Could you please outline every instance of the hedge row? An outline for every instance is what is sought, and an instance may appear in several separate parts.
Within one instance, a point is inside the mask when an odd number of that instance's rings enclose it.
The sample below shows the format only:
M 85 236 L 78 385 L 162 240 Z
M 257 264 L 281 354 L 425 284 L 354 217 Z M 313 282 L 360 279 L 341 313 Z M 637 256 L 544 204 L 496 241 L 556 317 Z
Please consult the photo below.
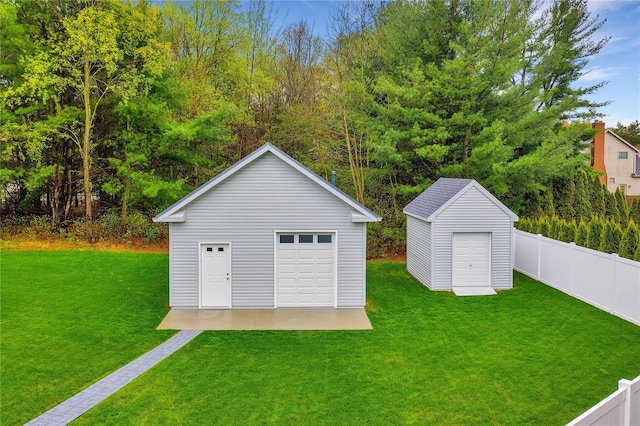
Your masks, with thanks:
M 640 261 L 640 228 L 633 220 L 629 220 L 626 227 L 622 227 L 617 221 L 595 217 L 588 221 L 582 221 L 578 223 L 574 220 L 569 221 L 555 216 L 541 216 L 537 218 L 521 218 L 516 224 L 516 228 L 523 231 L 541 235 L 553 239 L 566 242 L 573 242 L 578 245 L 607 253 L 615 253 L 624 258 Z

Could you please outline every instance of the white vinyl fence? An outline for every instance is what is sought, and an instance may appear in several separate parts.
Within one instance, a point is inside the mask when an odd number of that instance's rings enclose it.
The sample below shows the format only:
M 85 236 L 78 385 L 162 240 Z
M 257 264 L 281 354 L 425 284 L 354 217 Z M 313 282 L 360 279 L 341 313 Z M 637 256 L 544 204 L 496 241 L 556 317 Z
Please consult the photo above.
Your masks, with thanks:
M 632 381 L 624 380 L 619 380 L 618 390 L 616 391 L 586 412 L 572 421 L 566 426 L 609 426 L 614 425 L 627 426 L 640 425 L 640 375 Z
M 514 229 L 514 269 L 583 301 L 640 326 L 640 262 L 622 258 L 615 254 L 607 254 L 578 246 L 574 243 L 566 243 Z

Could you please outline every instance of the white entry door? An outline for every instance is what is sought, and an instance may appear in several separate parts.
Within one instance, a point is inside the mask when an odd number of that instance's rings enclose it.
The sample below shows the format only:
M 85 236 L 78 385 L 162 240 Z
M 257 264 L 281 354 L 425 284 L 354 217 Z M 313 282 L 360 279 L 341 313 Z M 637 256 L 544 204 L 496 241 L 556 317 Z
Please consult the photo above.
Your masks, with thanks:
M 491 287 L 491 233 L 453 233 L 452 287 Z
M 335 265 L 336 233 L 310 233 L 277 233 L 276 238 L 276 265 L 277 269 L 276 282 L 276 301 L 277 307 L 335 307 L 336 280 Z
M 202 244 L 200 250 L 201 273 L 200 282 L 201 307 L 206 308 L 227 308 L 231 307 L 231 267 L 230 244 Z

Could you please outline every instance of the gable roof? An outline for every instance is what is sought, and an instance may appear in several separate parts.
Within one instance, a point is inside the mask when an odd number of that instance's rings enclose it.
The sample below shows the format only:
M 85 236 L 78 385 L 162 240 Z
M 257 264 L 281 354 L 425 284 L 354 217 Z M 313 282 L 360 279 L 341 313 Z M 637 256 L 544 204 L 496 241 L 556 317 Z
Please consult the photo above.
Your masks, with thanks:
M 192 202 L 263 155 L 267 153 L 271 153 L 332 194 L 354 209 L 358 213 L 352 213 L 352 222 L 376 222 L 382 219 L 370 210 L 306 167 L 270 143 L 265 143 L 264 145 L 225 170 L 153 218 L 153 222 L 185 222 L 183 209 Z
M 513 221 L 517 221 L 518 217 L 509 209 L 475 180 L 471 179 L 447 178 L 441 178 L 433 184 L 407 205 L 403 210 L 405 214 L 416 217 L 423 220 L 431 222 L 443 211 L 458 198 L 471 188 L 476 188 L 488 199 L 508 215 Z
M 640 153 L 640 149 L 639 149 L 628 142 L 623 138 L 612 131 L 610 130 L 605 130 L 605 134 L 608 133 L 615 137 L 616 138 L 621 142 L 626 145 L 631 149 L 637 153 Z

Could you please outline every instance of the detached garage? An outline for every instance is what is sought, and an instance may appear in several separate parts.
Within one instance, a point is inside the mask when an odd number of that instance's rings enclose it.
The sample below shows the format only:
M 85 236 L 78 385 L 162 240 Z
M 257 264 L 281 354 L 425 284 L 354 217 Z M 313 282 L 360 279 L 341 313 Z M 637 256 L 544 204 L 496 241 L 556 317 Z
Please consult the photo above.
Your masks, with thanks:
M 410 273 L 431 290 L 453 291 L 457 294 L 494 294 L 496 289 L 512 289 L 513 249 L 513 223 L 518 219 L 516 215 L 478 183 L 474 180 L 441 178 L 405 207 L 403 211 L 407 217 L 407 268 Z
M 153 221 L 170 223 L 170 307 L 196 309 L 305 307 L 362 308 L 366 301 L 366 223 L 381 220 L 378 216 L 274 146 L 267 143 L 157 216 Z

